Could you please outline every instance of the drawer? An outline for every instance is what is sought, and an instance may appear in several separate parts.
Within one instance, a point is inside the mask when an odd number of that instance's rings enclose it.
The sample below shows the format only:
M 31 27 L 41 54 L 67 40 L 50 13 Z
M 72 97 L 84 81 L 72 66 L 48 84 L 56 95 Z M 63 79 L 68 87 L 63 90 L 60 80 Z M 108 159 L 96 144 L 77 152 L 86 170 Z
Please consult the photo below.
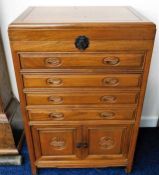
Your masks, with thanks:
M 90 47 L 92 45 L 92 41 L 97 40 L 109 40 L 107 41 L 116 40 L 125 40 L 128 42 L 132 40 L 150 40 L 154 39 L 155 31 L 155 26 L 146 23 L 145 27 L 143 27 L 139 26 L 137 21 L 135 28 L 129 23 L 131 22 L 124 21 L 122 24 L 119 20 L 117 26 L 113 21 L 113 24 L 109 23 L 111 21 L 104 23 L 100 20 L 100 23 L 96 22 L 96 25 L 94 25 L 91 20 L 91 23 L 86 21 L 87 26 L 84 27 L 83 24 L 77 22 L 73 23 L 72 22 L 67 24 L 68 23 L 63 22 L 61 23 L 56 23 L 54 27 L 52 26 L 48 27 L 48 23 L 52 25 L 52 21 L 46 22 L 47 23 L 46 28 L 37 28 L 37 24 L 42 25 L 41 23 L 36 23 L 35 28 L 24 28 L 22 29 L 18 27 L 15 30 L 15 26 L 10 26 L 9 29 L 9 36 L 11 41 L 36 41 L 38 42 L 43 41 L 47 42 L 56 41 L 57 45 L 59 42 L 66 41 L 71 41 L 73 47 L 77 38 L 82 35 L 88 38 L 90 45 L 89 43 Z M 61 26 L 62 23 L 66 26 Z M 41 19 L 41 14 L 39 16 Z M 103 25 L 104 26 L 99 26 L 99 25 Z M 80 19 L 81 23 L 82 19 Z M 82 10 L 81 15 L 83 12 Z M 144 22 L 143 25 L 145 24 Z
M 39 93 L 41 92 L 35 93 L 27 93 L 26 96 L 27 104 L 30 105 L 61 105 L 61 104 L 65 105 L 78 104 L 76 105 L 95 104 L 133 104 L 137 103 L 138 96 L 138 92 L 122 92 L 118 91 L 112 92 L 99 92 L 101 91 L 92 92 L 88 91 L 88 92 L 64 92 L 57 92 L 55 91 L 51 93 Z
M 75 40 L 69 41 L 71 40 L 55 41 L 56 40 L 49 41 L 47 42 L 43 36 L 44 41 L 27 41 L 29 42 L 23 41 L 11 41 L 12 49 L 16 51 L 23 52 L 53 52 L 57 53 L 55 52 L 67 53 L 65 52 L 71 53 L 69 52 L 75 53 L 82 54 L 80 53 L 101 52 L 119 52 L 126 51 L 131 52 L 146 51 L 152 48 L 153 41 L 151 40 L 105 40 L 91 40 L 89 46 L 89 47 L 84 50 L 79 50 L 75 45 Z
M 31 109 L 28 110 L 29 118 L 32 121 L 74 121 L 82 120 L 80 121 L 87 120 L 130 120 L 135 118 L 135 115 L 136 113 L 134 108 L 120 108 L 106 107 L 102 109 L 98 108 L 97 109 L 91 108 L 93 109 L 85 108 L 65 108 L 61 107 L 61 108 L 56 106 L 54 109 Z
M 89 67 L 90 68 L 112 68 L 116 69 L 121 68 L 142 69 L 144 61 L 144 53 L 129 53 L 125 52 L 101 53 L 81 53 L 77 54 L 73 53 L 46 53 L 42 52 L 40 53 L 36 52 L 30 53 L 25 52 L 19 54 L 20 58 L 21 68 L 24 69 L 64 69 L 85 68 Z
M 141 75 L 139 74 L 89 74 L 85 75 L 73 74 L 24 74 L 23 76 L 24 86 L 27 88 L 33 88 L 60 87 L 139 87 L 140 85 Z

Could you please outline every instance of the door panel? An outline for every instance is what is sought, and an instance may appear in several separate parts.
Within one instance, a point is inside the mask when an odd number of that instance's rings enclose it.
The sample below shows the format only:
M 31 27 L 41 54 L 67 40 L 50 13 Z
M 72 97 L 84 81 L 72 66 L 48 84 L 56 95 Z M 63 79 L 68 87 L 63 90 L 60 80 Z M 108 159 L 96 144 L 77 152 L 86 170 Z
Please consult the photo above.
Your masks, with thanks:
M 61 126 L 49 125 L 51 126 L 46 125 L 43 125 L 39 126 L 32 126 L 32 129 L 33 139 L 35 150 L 37 160 L 39 158 L 42 160 L 44 158 L 55 160 L 61 160 L 59 159 L 65 160 L 72 159 L 76 159 L 80 158 L 80 150 L 76 148 L 76 143 L 80 142 L 81 140 L 81 130 L 79 126 Z
M 100 159 L 105 157 L 106 158 L 126 157 L 128 152 L 129 146 L 129 142 L 130 136 L 131 126 L 127 125 L 89 125 L 84 127 L 85 142 L 88 144 L 87 153 L 86 155 L 85 153 L 85 157 L 90 158 L 95 158 Z

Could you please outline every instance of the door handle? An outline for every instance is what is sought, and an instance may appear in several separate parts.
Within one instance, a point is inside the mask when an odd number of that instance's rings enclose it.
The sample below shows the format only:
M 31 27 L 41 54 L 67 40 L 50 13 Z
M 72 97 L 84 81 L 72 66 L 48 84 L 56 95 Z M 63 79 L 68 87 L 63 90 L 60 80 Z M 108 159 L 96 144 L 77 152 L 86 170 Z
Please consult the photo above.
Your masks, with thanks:
M 88 143 L 77 143 L 76 146 L 76 148 L 88 148 Z
M 88 143 L 83 143 L 83 148 L 88 148 Z

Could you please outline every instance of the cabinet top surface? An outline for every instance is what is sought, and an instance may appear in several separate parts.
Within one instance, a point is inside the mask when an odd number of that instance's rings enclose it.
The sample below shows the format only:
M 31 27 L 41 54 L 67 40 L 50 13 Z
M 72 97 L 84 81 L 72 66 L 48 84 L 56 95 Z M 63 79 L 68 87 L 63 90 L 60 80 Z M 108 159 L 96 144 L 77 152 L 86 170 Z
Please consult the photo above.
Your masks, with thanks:
M 97 24 L 102 23 L 100 24 L 121 23 L 135 23 L 139 24 L 146 23 L 150 23 L 147 19 L 130 7 L 114 6 L 110 7 L 106 6 L 99 7 L 101 6 L 95 7 L 90 6 L 92 7 L 30 7 L 11 24 L 13 25 L 41 25 L 68 24 L 77 24 L 81 23 L 86 24 L 93 23 Z

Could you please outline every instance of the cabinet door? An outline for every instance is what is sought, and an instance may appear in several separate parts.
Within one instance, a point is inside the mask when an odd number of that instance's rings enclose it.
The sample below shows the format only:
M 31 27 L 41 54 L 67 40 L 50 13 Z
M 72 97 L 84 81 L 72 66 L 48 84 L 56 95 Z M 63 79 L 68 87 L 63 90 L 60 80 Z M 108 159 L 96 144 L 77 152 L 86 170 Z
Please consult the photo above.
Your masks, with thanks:
M 45 125 L 38 126 L 34 125 L 33 127 L 32 125 L 32 132 L 34 145 L 36 158 L 38 160 L 68 160 L 79 159 L 81 155 L 80 150 L 81 149 L 76 148 L 77 144 L 81 142 L 81 127 L 77 126 L 69 126 Z
M 84 156 L 83 154 L 84 157 L 89 159 L 90 158 L 100 159 L 107 158 L 111 159 L 118 158 L 126 158 L 127 156 L 128 151 L 129 147 L 130 134 L 131 130 L 131 126 L 127 125 L 87 125 L 89 126 L 84 126 L 84 135 L 86 146 Z

